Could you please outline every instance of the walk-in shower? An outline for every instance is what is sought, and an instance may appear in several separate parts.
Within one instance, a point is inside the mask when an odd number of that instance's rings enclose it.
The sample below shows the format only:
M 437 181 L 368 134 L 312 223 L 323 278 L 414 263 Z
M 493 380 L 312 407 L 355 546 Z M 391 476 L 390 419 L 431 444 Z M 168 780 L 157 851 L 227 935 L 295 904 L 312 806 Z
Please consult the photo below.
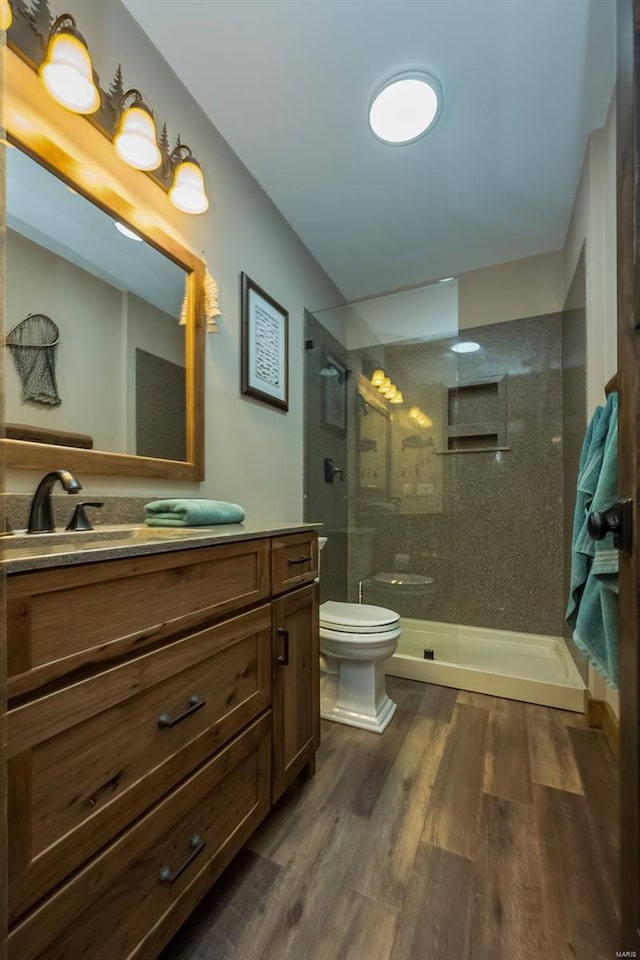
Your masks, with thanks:
M 564 522 L 567 492 L 565 447 L 563 441 L 563 301 L 549 296 L 545 313 L 531 313 L 524 290 L 511 315 L 488 311 L 504 278 L 492 267 L 474 274 L 307 315 L 306 414 L 305 418 L 307 450 L 305 488 L 307 518 L 324 521 L 335 576 L 326 587 L 331 599 L 361 600 L 399 611 L 403 630 L 397 653 L 386 665 L 389 674 L 582 711 L 585 684 L 563 635 L 564 590 L 563 559 L 568 547 Z M 328 455 L 344 469 L 344 478 L 326 484 L 322 464 Z M 328 362 L 353 372 L 349 378 L 323 375 Z

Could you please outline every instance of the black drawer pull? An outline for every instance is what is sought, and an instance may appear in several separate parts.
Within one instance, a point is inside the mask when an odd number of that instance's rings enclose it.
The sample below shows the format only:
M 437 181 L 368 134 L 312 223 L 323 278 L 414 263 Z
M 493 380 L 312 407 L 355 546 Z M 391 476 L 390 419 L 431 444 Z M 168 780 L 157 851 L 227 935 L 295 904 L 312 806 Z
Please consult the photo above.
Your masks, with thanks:
M 191 839 L 189 845 L 191 852 L 183 864 L 172 873 L 170 865 L 162 868 L 159 877 L 159 882 L 163 884 L 173 885 L 182 874 L 202 852 L 206 846 L 206 842 L 202 841 L 199 835 L 194 835 Z
M 284 654 L 276 657 L 276 665 L 285 666 L 289 665 L 289 632 L 287 629 L 279 628 L 276 631 L 276 636 L 284 638 Z
M 172 728 L 205 706 L 206 702 L 195 694 L 189 698 L 187 709 L 182 713 L 172 718 L 168 713 L 164 713 L 158 717 L 158 728 Z
M 288 561 L 289 565 L 297 565 L 305 563 L 312 563 L 312 557 L 298 557 L 296 558 L 289 558 Z

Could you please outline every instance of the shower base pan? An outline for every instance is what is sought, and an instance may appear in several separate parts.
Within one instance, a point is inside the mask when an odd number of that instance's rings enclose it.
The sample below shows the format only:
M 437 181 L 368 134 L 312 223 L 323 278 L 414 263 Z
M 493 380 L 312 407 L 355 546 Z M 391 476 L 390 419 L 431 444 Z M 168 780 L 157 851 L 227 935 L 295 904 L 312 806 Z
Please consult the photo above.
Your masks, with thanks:
M 388 675 L 579 712 L 585 709 L 585 685 L 562 638 L 503 631 L 416 619 L 401 618 L 402 633 L 396 654 L 385 664 Z M 424 650 L 434 650 L 434 659 L 425 659 Z

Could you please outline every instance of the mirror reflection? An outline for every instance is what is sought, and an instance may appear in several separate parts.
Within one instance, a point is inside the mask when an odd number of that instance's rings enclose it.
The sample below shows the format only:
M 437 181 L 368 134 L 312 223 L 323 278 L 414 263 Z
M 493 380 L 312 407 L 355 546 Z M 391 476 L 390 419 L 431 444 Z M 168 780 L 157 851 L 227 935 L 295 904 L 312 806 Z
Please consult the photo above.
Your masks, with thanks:
M 186 395 L 185 328 L 180 323 L 187 274 L 183 269 L 16 147 L 7 151 L 7 212 L 5 406 L 8 438 L 175 460 L 186 460 Z

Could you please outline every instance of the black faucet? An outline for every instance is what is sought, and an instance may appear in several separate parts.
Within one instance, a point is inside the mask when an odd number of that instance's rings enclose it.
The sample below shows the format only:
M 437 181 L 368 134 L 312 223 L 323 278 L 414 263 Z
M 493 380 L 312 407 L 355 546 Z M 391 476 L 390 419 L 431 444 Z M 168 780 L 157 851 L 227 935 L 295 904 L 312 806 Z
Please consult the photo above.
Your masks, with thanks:
M 45 475 L 40 482 L 34 494 L 31 505 L 27 534 L 53 532 L 55 527 L 51 497 L 52 490 L 56 482 L 60 481 L 67 493 L 76 494 L 83 488 L 80 483 L 68 470 L 54 470 Z

